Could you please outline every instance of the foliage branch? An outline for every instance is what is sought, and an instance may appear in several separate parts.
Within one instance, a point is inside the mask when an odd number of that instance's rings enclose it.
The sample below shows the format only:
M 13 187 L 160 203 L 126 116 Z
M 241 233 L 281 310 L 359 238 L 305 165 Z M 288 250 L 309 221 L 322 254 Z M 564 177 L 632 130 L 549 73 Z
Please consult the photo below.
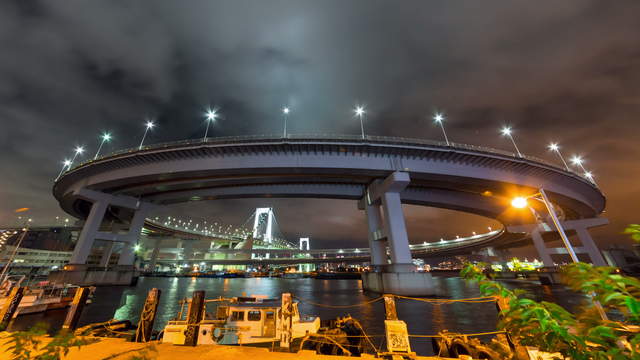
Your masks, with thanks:
M 525 296 L 525 291 L 510 289 L 485 275 L 486 263 L 473 264 L 467 263 L 461 272 L 463 278 L 478 282 L 482 296 L 495 296 L 504 305 L 500 312 L 499 328 L 506 331 L 522 345 L 534 346 L 545 352 L 557 352 L 572 359 L 640 359 L 640 301 L 640 283 L 637 279 L 620 275 L 615 268 L 605 267 L 594 267 L 590 264 L 578 263 L 565 266 L 561 269 L 562 279 L 571 289 L 583 293 L 588 301 L 575 315 L 557 304 L 544 301 L 536 301 Z M 616 317 L 616 320 L 602 319 L 593 302 L 598 301 L 604 310 Z

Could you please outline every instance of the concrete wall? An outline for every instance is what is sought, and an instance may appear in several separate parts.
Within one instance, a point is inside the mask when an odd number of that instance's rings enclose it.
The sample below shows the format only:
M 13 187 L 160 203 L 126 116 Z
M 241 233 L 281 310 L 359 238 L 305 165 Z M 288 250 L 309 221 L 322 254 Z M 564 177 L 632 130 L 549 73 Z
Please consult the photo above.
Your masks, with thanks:
M 434 294 L 434 287 L 431 273 L 415 272 L 398 272 L 394 273 L 374 272 L 370 272 L 361 274 L 363 287 L 364 290 L 379 293 L 385 293 L 408 296 L 425 296 Z
M 88 286 L 127 285 L 132 285 L 136 277 L 136 273 L 131 266 L 126 268 L 102 269 L 98 268 L 94 270 L 90 268 L 86 270 L 80 270 L 76 271 L 72 270 L 52 271 L 49 273 L 48 280 L 57 283 L 68 283 L 80 286 Z

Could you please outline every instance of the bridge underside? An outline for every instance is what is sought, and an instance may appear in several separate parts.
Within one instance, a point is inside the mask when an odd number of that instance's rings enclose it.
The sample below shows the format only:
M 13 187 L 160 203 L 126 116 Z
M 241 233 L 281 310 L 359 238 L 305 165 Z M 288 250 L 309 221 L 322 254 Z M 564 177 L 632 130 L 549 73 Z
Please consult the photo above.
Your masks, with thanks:
M 471 146 L 444 146 L 440 144 L 414 143 L 385 138 L 362 139 L 268 139 L 209 141 L 197 143 L 177 143 L 122 153 L 84 164 L 64 174 L 54 185 L 54 194 L 65 211 L 87 220 L 79 241 L 80 246 L 72 261 L 82 262 L 94 239 L 110 238 L 130 244 L 138 237 L 145 216 L 151 208 L 180 202 L 255 197 L 300 197 L 346 199 L 356 200 L 367 216 L 372 263 L 397 271 L 405 271 L 411 268 L 411 256 L 401 203 L 458 210 L 497 219 L 508 228 L 515 225 L 535 224 L 537 219 L 527 211 L 518 211 L 511 208 L 510 201 L 514 196 L 534 194 L 542 187 L 549 194 L 563 220 L 595 218 L 604 208 L 605 199 L 598 189 L 586 179 L 538 160 Z M 97 230 L 104 219 L 111 219 L 128 224 L 129 232 L 115 235 L 102 234 Z M 534 210 L 545 212 L 541 205 L 530 203 Z M 384 247 L 389 249 L 389 260 L 383 252 Z M 575 230 L 584 235 L 584 227 Z M 126 263 L 132 257 L 124 256 Z

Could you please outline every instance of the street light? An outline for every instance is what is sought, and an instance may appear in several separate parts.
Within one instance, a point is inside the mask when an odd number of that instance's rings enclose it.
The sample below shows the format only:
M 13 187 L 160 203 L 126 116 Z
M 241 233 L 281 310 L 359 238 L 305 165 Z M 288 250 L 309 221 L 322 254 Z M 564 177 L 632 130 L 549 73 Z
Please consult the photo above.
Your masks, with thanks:
M 555 227 L 561 238 L 565 247 L 573 262 L 575 263 L 580 262 L 569 240 L 549 199 L 544 189 L 540 188 L 538 193 L 524 197 L 520 196 L 513 199 L 511 204 L 516 208 L 523 208 L 528 207 L 527 200 L 529 198 L 537 200 L 544 204 L 553 222 Z M 601 305 L 598 301 L 592 300 L 602 319 L 607 320 L 607 316 Z
M 442 130 L 445 140 L 447 146 L 450 146 L 450 144 L 443 125 L 444 117 L 441 113 L 435 113 L 433 117 L 434 122 L 438 123 L 440 126 Z
M 203 141 L 207 141 L 206 140 L 208 134 L 208 130 L 211 123 L 212 122 L 216 120 L 217 114 L 215 110 L 213 110 L 209 109 L 206 114 L 206 120 L 207 124 L 205 134 L 203 138 Z
M 567 171 L 570 171 L 570 169 L 564 158 L 561 153 L 559 149 L 560 149 L 559 145 L 556 143 L 551 143 L 547 146 L 549 150 L 554 152 L 558 155 L 565 167 Z
M 286 138 L 287 136 L 287 122 L 288 116 L 290 112 L 290 108 L 285 106 L 282 110 L 284 121 L 284 126 L 283 137 Z
M 146 124 L 145 122 L 145 131 L 143 135 L 142 139 L 139 146 L 139 150 L 141 150 L 145 139 L 149 130 L 153 129 L 155 126 L 154 122 L 150 120 L 147 120 Z
M 104 143 L 110 141 L 111 139 L 111 134 L 110 134 L 107 132 L 106 132 L 101 135 L 101 139 L 102 139 L 98 149 L 94 157 L 94 160 L 97 159 L 97 158 Z
M 584 174 L 584 176 L 594 184 L 597 185 L 597 184 L 593 178 L 593 174 L 591 172 L 587 171 L 583 164 L 584 161 L 580 156 L 574 155 L 571 160 L 572 164 L 579 166 L 582 170 Z
M 362 106 L 356 106 L 356 109 L 355 107 L 354 111 L 357 117 L 359 117 L 359 118 L 361 125 L 361 129 L 362 139 L 365 139 L 365 135 L 363 123 L 363 117 L 365 113 L 364 107 Z
M 60 177 L 65 170 L 69 168 L 72 162 L 68 159 L 65 159 L 63 162 L 63 166 L 60 172 L 56 178 L 56 180 Z
M 70 162 L 69 167 L 71 166 L 77 157 L 77 156 L 81 154 L 86 150 L 81 146 L 77 146 L 74 150 L 74 155 Z
M 534 199 L 542 202 L 545 206 L 553 222 L 555 227 L 561 238 L 573 262 L 577 262 L 579 261 L 571 244 L 568 239 L 564 230 L 551 203 L 548 198 L 544 189 L 540 188 L 538 193 L 525 197 L 520 196 L 516 197 L 512 200 L 511 205 L 516 208 L 522 209 L 523 208 L 528 207 L 528 199 Z
M 500 131 L 503 136 L 505 136 L 509 137 L 514 146 L 519 157 L 522 157 L 522 155 L 517 146 L 512 135 L 512 131 L 510 127 L 506 127 L 505 125 Z

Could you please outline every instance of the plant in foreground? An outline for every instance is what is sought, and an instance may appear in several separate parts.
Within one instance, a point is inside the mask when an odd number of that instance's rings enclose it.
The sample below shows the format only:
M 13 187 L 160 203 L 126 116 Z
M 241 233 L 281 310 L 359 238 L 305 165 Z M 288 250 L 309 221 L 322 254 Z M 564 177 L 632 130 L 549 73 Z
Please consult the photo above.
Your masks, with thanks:
M 565 266 L 561 270 L 563 279 L 569 287 L 599 301 L 603 308 L 621 318 L 615 321 L 601 318 L 591 302 L 580 309 L 575 315 L 555 303 L 528 299 L 521 290 L 512 290 L 487 277 L 484 272 L 486 264 L 466 264 L 460 275 L 469 280 L 477 281 L 483 296 L 495 296 L 502 305 L 498 327 L 506 331 L 522 345 L 535 346 L 545 352 L 557 352 L 572 359 L 640 359 L 640 327 L 638 327 L 640 306 L 638 299 L 640 292 L 640 282 L 636 279 L 619 275 L 614 268 L 598 267 L 583 263 L 577 263 Z

